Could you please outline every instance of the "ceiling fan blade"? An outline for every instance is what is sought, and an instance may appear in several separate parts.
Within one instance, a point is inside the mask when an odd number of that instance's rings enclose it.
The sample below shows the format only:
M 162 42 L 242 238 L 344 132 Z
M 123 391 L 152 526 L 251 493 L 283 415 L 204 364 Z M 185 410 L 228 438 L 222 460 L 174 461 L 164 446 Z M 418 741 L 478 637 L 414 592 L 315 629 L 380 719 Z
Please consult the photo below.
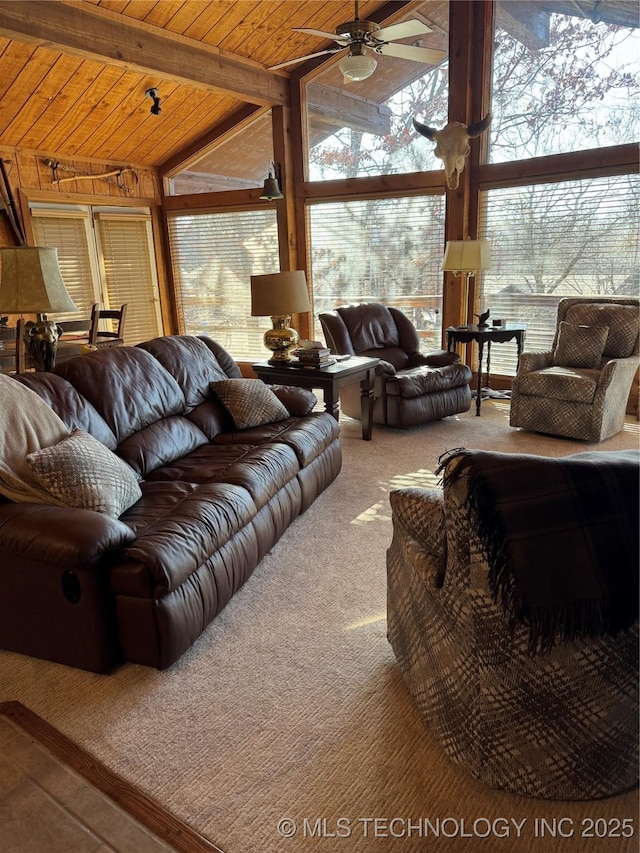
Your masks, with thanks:
M 383 28 L 377 31 L 372 34 L 374 38 L 386 41 L 401 39 L 428 33 L 432 32 L 432 29 L 422 22 L 417 20 L 413 19 Z
M 445 51 L 424 48 L 401 44 L 384 44 L 375 50 L 387 56 L 427 63 L 434 66 L 438 65 L 446 58 L 447 54 Z
M 337 48 L 332 48 L 307 55 L 275 65 L 268 68 L 269 71 L 278 69 L 320 56 L 337 53 L 343 50 L 342 46 Z
M 340 44 L 347 45 L 351 40 L 346 36 L 310 28 L 291 28 L 295 31 L 328 39 L 333 40 Z

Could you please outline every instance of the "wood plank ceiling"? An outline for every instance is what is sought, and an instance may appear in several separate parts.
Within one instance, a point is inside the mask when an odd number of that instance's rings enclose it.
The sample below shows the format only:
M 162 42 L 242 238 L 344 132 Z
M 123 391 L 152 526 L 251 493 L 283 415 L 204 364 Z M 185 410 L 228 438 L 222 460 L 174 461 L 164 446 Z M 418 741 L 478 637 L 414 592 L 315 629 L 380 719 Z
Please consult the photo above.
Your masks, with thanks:
M 158 167 L 252 105 L 264 107 L 287 103 L 289 69 L 269 73 L 269 66 L 336 45 L 322 38 L 294 32 L 293 27 L 309 27 L 334 32 L 338 25 L 355 18 L 352 0 L 116 0 L 0 0 L 0 146 L 44 153 L 56 157 L 78 157 L 125 164 Z M 497 3 L 498 22 L 519 38 L 529 41 L 535 33 L 529 21 L 532 11 L 566 7 L 566 12 L 633 26 L 637 25 L 637 0 L 540 0 L 535 4 L 521 2 Z M 388 3 L 383 0 L 360 0 L 360 17 L 391 21 L 418 16 L 434 29 L 425 46 L 447 50 L 448 0 L 416 0 Z M 362 97 L 383 101 L 385 85 L 395 82 L 381 70 L 357 92 Z M 161 115 L 150 114 L 151 101 L 144 92 L 155 87 L 161 96 Z M 263 167 L 258 160 L 256 178 Z M 336 88 L 343 88 L 338 74 Z M 534 40 L 533 48 L 545 45 Z
M 0 145 L 66 157 L 77 156 L 103 161 L 158 166 L 249 103 L 285 102 L 287 71 L 267 72 L 267 67 L 329 46 L 321 39 L 292 31 L 292 27 L 310 26 L 330 31 L 353 16 L 353 3 L 334 0 L 311 2 L 204 0 L 86 0 L 22 3 L 17 0 L 0 0 Z M 228 92 L 197 78 L 199 61 L 228 78 Z M 162 113 L 157 116 L 150 114 L 151 101 L 144 93 L 149 88 L 159 89 Z M 365 19 L 387 4 L 373 0 L 362 0 L 359 15 Z M 94 28 L 84 42 L 80 31 L 75 41 L 71 22 L 78 20 L 78 31 L 89 21 Z M 180 69 L 169 66 L 168 55 L 185 58 Z M 161 34 L 165 48 L 158 51 L 154 39 Z M 108 45 L 111 31 L 116 45 L 111 56 Z M 204 57 L 190 54 L 192 48 L 205 49 Z M 143 48 L 137 58 L 136 46 Z

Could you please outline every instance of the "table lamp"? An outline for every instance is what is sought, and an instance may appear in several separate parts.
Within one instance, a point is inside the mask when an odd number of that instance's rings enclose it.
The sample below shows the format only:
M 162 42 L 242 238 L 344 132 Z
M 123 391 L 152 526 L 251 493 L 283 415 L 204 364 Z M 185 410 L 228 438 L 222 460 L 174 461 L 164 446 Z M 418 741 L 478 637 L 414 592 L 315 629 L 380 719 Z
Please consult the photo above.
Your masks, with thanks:
M 464 240 L 462 241 L 447 241 L 442 266 L 442 271 L 448 271 L 456 275 L 464 276 L 464 290 L 463 294 L 465 310 L 468 302 L 469 286 L 469 279 L 480 271 L 491 268 L 491 247 L 488 240 Z
M 47 312 L 70 312 L 78 310 L 69 295 L 62 279 L 58 263 L 57 248 L 24 246 L 0 248 L 1 277 L 0 282 L 0 310 L 8 314 L 37 314 L 37 322 L 25 323 L 24 342 L 37 371 L 50 371 L 54 364 L 58 339 L 62 329 L 53 321 L 47 320 Z
M 305 271 L 290 271 L 270 274 L 251 276 L 251 316 L 270 316 L 272 321 L 272 329 L 266 331 L 263 339 L 266 348 L 273 352 L 268 364 L 281 365 L 292 361 L 290 352 L 299 342 L 298 332 L 290 327 L 291 314 L 306 312 L 311 310 L 307 287 Z

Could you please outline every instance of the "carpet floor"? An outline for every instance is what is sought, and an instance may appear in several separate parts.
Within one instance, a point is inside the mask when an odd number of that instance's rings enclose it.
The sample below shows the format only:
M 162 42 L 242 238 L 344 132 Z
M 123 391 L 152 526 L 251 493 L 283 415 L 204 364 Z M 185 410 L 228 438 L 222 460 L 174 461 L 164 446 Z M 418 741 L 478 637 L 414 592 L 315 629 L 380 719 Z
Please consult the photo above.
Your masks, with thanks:
M 342 420 L 343 470 L 332 486 L 291 526 L 240 591 L 189 652 L 165 672 L 127 664 L 111 675 L 100 676 L 6 652 L 0 652 L 0 700 L 21 702 L 167 810 L 227 853 L 267 853 L 341 850 L 464 853 L 499 851 L 578 853 L 637 851 L 638 801 L 637 791 L 605 800 L 579 803 L 532 800 L 488 789 L 450 761 L 423 724 L 407 692 L 385 635 L 385 552 L 392 536 L 388 492 L 405 484 L 434 485 L 437 459 L 443 451 L 461 446 L 558 456 L 595 448 L 609 450 L 638 447 L 639 424 L 634 420 L 615 438 L 598 445 L 533 435 L 508 427 L 509 401 L 483 402 L 481 419 L 471 412 L 407 432 L 375 428 L 372 442 L 362 442 L 359 423 Z

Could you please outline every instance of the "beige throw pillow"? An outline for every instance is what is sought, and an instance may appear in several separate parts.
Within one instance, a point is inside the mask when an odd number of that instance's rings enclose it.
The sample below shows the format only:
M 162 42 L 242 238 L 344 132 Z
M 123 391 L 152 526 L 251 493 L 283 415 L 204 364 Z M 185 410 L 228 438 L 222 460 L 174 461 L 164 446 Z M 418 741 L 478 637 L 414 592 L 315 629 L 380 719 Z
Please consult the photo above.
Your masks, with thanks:
M 101 512 L 116 518 L 141 498 L 142 493 L 133 469 L 89 433 L 77 429 L 68 437 L 54 445 L 28 455 L 27 460 L 39 484 L 65 505 Z
M 557 344 L 552 357 L 553 365 L 558 366 L 591 369 L 596 369 L 600 368 L 603 353 L 609 331 L 609 327 L 605 325 L 596 325 L 592 326 L 574 325 L 561 320 Z
M 233 378 L 211 382 L 210 387 L 232 418 L 237 429 L 242 429 L 254 427 L 288 418 L 291 415 L 272 390 L 262 380 L 256 379 Z

